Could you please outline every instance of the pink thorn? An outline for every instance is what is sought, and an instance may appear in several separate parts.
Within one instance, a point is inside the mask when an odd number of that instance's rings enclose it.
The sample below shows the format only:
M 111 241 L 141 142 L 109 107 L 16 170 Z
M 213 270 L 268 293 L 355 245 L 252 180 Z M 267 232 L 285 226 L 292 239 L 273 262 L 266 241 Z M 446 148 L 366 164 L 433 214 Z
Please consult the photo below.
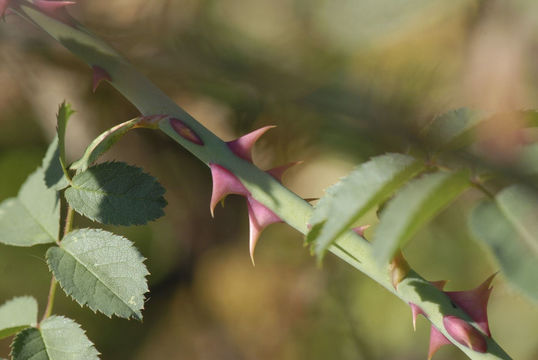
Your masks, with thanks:
M 211 214 L 214 218 L 214 209 L 217 203 L 226 196 L 230 194 L 236 194 L 245 196 L 250 195 L 248 191 L 238 179 L 229 171 L 220 165 L 214 164 L 209 164 L 211 170 L 212 180 L 213 180 L 212 195 L 210 203 L 210 208 Z
M 181 136 L 191 142 L 201 146 L 205 145 L 201 139 L 189 126 L 179 119 L 175 118 L 171 118 L 170 120 L 170 124 L 175 131 Z
M 464 320 L 459 318 L 455 316 L 445 316 L 443 319 L 443 323 L 447 331 L 450 335 L 452 337 L 461 344 L 465 345 L 471 349 L 479 352 L 484 353 L 487 351 L 487 344 L 482 334 L 475 328 Z
M 65 8 L 66 6 L 73 5 L 76 3 L 72 1 L 63 1 L 41 0 L 33 0 L 34 5 L 36 6 L 42 11 L 48 15 L 54 17 L 57 15 L 59 10 Z
M 93 67 L 92 65 L 93 73 L 93 84 L 92 89 L 94 93 L 101 81 L 107 80 L 108 81 L 112 81 L 112 79 L 108 72 L 99 66 L 95 65 Z
M 271 224 L 283 221 L 278 216 L 268 208 L 259 202 L 249 195 L 247 198 L 247 203 L 248 209 L 250 230 L 249 237 L 249 249 L 252 263 L 255 265 L 254 258 L 254 253 L 257 242 L 261 232 L 266 227 Z
M 282 182 L 282 178 L 284 173 L 290 168 L 296 165 L 303 163 L 303 161 L 295 161 L 297 162 L 292 162 L 281 166 L 266 170 L 266 172 L 280 182 Z
M 468 314 L 484 332 L 489 337 L 491 336 L 487 317 L 487 305 L 492 289 L 490 286 L 493 279 L 496 275 L 496 273 L 492 275 L 476 288 L 471 290 L 465 291 L 445 292 L 448 297 Z
M 365 230 L 369 228 L 372 225 L 368 224 L 367 225 L 363 225 L 353 228 L 352 231 L 353 231 L 360 236 L 363 237 L 364 235 Z
M 241 158 L 250 162 L 252 162 L 251 150 L 255 142 L 267 131 L 272 128 L 277 126 L 266 126 L 259 129 L 253 131 L 233 141 L 227 142 L 227 144 L 231 151 Z
M 409 303 L 412 313 L 412 319 L 414 331 L 416 331 L 416 320 L 419 314 L 421 314 L 426 317 L 428 317 L 427 316 L 419 306 L 413 303 Z
M 446 280 L 439 280 L 441 281 L 436 281 L 430 282 L 431 284 L 439 290 L 443 290 L 443 289 L 447 282 Z
M 436 327 L 432 325 L 431 327 L 430 334 L 430 339 L 428 355 L 428 360 L 430 360 L 440 347 L 451 343 Z

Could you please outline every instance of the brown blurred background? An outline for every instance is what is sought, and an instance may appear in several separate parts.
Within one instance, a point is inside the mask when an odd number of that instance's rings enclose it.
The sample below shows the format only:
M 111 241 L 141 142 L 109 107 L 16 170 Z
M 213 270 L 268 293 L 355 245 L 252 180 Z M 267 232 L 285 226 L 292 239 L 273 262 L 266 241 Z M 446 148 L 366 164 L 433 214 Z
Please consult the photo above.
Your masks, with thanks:
M 306 160 L 286 175 L 285 184 L 304 197 L 321 197 L 324 189 L 368 157 L 388 151 L 406 151 L 420 128 L 439 112 L 466 105 L 492 111 L 538 108 L 538 5 L 535 0 L 490 1 L 394 0 L 152 0 L 82 0 L 69 11 L 82 23 L 108 41 L 192 115 L 226 141 L 265 124 L 279 125 L 259 141 L 253 158 L 262 169 L 297 160 Z M 413 333 L 409 308 L 365 276 L 330 256 L 320 270 L 302 243 L 302 236 L 283 224 L 273 225 L 263 233 L 257 248 L 255 269 L 248 256 L 248 223 L 244 201 L 231 196 L 212 220 L 209 213 L 211 181 L 207 167 L 157 131 L 138 130 L 127 135 L 106 157 L 138 165 L 158 178 L 167 189 L 166 217 L 144 227 L 108 228 L 133 240 L 148 261 L 150 290 L 142 323 L 96 315 L 60 294 L 54 312 L 72 317 L 84 327 L 105 359 L 368 359 L 426 359 L 429 325 L 423 318 Z M 92 139 L 110 126 L 138 115 L 134 107 L 106 83 L 92 95 L 90 69 L 43 33 L 12 15 L 0 27 L 0 200 L 15 195 L 27 175 L 37 167 L 54 132 L 57 107 L 65 98 L 77 110 L 68 127 L 68 156 L 74 161 Z M 470 191 L 431 223 L 404 250 L 409 261 L 426 279 L 449 279 L 448 290 L 473 288 L 497 268 L 486 250 L 471 239 L 466 228 L 466 214 L 479 195 Z M 496 281 L 489 309 L 492 333 L 514 359 L 531 360 L 538 359 L 538 308 L 510 288 L 499 275 Z M 35 295 L 43 312 L 50 279 L 44 259 L 45 246 L 14 248 L 0 245 L 0 303 L 16 295 Z M 485 136 L 497 136 L 488 152 L 492 158 L 512 159 L 516 151 L 509 135 L 522 126 L 516 121 L 500 121 L 489 127 Z M 443 347 L 434 359 L 463 359 L 467 357 L 453 347 Z M 0 341 L 0 356 L 8 356 L 10 339 Z M 75 226 L 97 226 L 78 217 Z

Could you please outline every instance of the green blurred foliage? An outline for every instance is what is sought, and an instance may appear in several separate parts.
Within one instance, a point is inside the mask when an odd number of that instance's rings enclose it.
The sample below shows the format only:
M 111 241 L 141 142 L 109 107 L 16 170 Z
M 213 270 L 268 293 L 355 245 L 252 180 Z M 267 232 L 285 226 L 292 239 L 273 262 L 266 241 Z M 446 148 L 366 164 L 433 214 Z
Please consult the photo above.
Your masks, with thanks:
M 470 106 L 495 111 L 509 108 L 538 108 L 538 72 L 531 56 L 538 43 L 535 1 L 434 1 L 218 0 L 96 0 L 73 5 L 71 13 L 96 33 L 108 40 L 161 88 L 211 130 L 228 140 L 264 124 L 278 124 L 255 148 L 254 160 L 262 169 L 303 158 L 306 162 L 286 175 L 284 182 L 303 197 L 321 197 L 323 189 L 370 156 L 390 151 L 406 151 L 421 129 L 433 116 L 453 107 Z M 131 239 L 148 259 L 150 289 L 143 324 L 94 314 L 59 293 L 54 312 L 78 320 L 106 359 L 424 359 L 427 353 L 429 324 L 419 319 L 417 333 L 412 332 L 410 308 L 366 277 L 329 256 L 320 270 L 302 244 L 302 237 L 284 224 L 273 225 L 261 235 L 254 269 L 248 256 L 246 207 L 241 199 L 230 197 L 212 220 L 209 211 L 211 181 L 206 167 L 162 135 L 141 129 L 124 137 L 106 157 L 140 166 L 159 179 L 167 190 L 166 216 L 148 225 L 130 228 L 106 227 Z M 70 161 L 79 158 L 92 139 L 107 128 L 136 116 L 136 110 L 108 85 L 103 85 L 92 95 L 90 70 L 48 37 L 10 15 L 0 26 L 0 200 L 15 195 L 27 175 L 37 167 L 55 131 L 55 112 L 65 98 L 77 110 L 67 129 L 67 156 Z M 478 194 L 471 192 L 421 230 L 404 250 L 409 262 L 429 280 L 450 279 L 448 290 L 473 288 L 497 268 L 485 250 L 469 239 L 465 216 Z M 500 280 L 496 280 L 489 311 L 493 336 L 515 359 L 538 359 L 538 310 Z M 43 312 L 50 279 L 44 259 L 45 246 L 23 249 L 0 246 L 0 302 L 19 295 L 35 295 Z M 435 359 L 465 359 L 463 354 L 447 346 L 437 353 Z M 0 356 L 7 356 L 9 341 L 0 341 Z M 76 227 L 95 226 L 87 220 L 75 218 Z

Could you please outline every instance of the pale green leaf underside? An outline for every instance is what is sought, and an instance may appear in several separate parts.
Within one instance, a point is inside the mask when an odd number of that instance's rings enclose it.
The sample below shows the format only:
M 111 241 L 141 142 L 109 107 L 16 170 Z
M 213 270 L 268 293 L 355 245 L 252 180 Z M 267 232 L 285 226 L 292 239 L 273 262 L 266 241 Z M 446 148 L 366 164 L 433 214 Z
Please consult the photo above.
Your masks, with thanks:
M 58 193 L 53 188 L 49 188 L 45 185 L 43 169 L 39 168 L 27 178 L 26 182 L 21 187 L 18 197 L 7 199 L 0 204 L 0 242 L 10 245 L 19 246 L 30 246 L 38 244 L 48 243 L 56 241 L 58 237 L 60 216 L 59 201 Z
M 91 144 L 87 148 L 82 158 L 73 163 L 70 168 L 79 172 L 85 171 L 104 153 L 125 135 L 130 130 L 142 121 L 143 117 L 138 117 L 115 126 L 103 133 L 93 140 Z
M 513 185 L 500 192 L 496 197 L 497 205 L 509 222 L 516 228 L 520 238 L 529 251 L 531 251 L 538 260 L 538 196 L 536 192 L 521 185 Z M 537 280 L 538 282 L 538 273 Z
M 97 165 L 89 168 L 73 177 L 72 184 L 65 192 L 66 199 L 72 208 L 79 213 L 91 219 L 105 224 L 122 225 L 140 225 L 156 219 L 164 215 L 163 208 L 167 203 L 163 196 L 165 190 L 153 177 L 145 173 L 139 168 L 119 162 L 111 162 Z
M 99 311 L 108 316 L 116 315 L 120 317 L 142 319 L 141 311 L 144 305 L 144 295 L 148 290 L 146 278 L 148 272 L 143 262 L 143 258 L 130 241 L 120 236 L 99 229 L 81 229 L 69 233 L 61 242 L 61 247 L 53 247 L 48 250 L 46 256 L 49 267 L 65 292 L 71 296 L 81 305 L 86 305 L 95 311 Z
M 423 169 L 423 164 L 411 157 L 399 154 L 388 154 L 372 158 L 371 160 L 361 165 L 341 181 L 329 188 L 314 210 L 310 222 L 312 229 L 307 236 L 307 242 L 313 242 L 316 253 L 320 258 L 336 238 L 348 229 L 357 220 L 369 210 L 378 205 L 389 197 L 401 186 Z
M 38 309 L 37 301 L 32 297 L 25 296 L 21 297 L 17 297 L 10 300 L 0 306 L 0 339 L 13 335 L 26 327 L 33 326 L 37 323 Z
M 69 184 L 64 174 L 60 161 L 60 152 L 58 144 L 58 138 L 56 135 L 53 140 L 49 146 L 45 156 L 42 163 L 42 168 L 44 169 L 46 186 L 50 188 L 54 188 L 55 190 L 59 190 L 63 189 L 69 185 Z
M 533 300 L 538 303 L 538 257 L 534 251 L 528 246 L 528 242 L 525 238 L 527 235 L 523 233 L 518 225 L 511 222 L 510 220 L 494 201 L 486 200 L 479 204 L 473 211 L 469 220 L 471 231 L 475 237 L 485 243 L 492 252 L 498 263 L 500 265 L 501 271 L 512 285 Z
M 373 235 L 373 249 L 374 255 L 381 264 L 386 263 L 398 248 L 403 245 L 425 224 L 466 189 L 470 186 L 469 176 L 468 172 L 437 172 L 439 173 L 428 174 L 412 181 L 399 191 L 387 205 L 381 214 L 379 223 Z
M 58 111 L 57 118 L 57 131 L 59 154 L 59 159 L 63 172 L 67 173 L 66 157 L 65 152 L 65 141 L 66 129 L 68 121 L 70 117 L 74 112 L 71 108 L 71 105 L 64 101 L 60 106 Z
M 426 139 L 433 142 L 434 147 L 439 150 L 444 150 L 458 148 L 468 145 L 471 141 L 469 137 L 473 129 L 480 123 L 488 118 L 487 114 L 481 111 L 465 108 L 458 109 L 449 111 L 435 118 L 427 129 Z
M 12 360 L 95 360 L 99 359 L 99 354 L 92 343 L 77 323 L 70 319 L 60 316 L 51 316 L 40 323 L 39 329 L 35 328 L 29 328 L 17 334 L 12 344 Z

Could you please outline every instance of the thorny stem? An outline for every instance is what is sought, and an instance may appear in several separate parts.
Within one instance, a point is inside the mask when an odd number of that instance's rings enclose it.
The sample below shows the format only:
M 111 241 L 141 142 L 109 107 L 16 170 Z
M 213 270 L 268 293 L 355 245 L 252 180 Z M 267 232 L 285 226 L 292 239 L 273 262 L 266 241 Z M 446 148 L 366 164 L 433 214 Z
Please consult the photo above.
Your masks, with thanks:
M 181 108 L 146 78 L 138 72 L 110 46 L 98 38 L 70 17 L 68 22 L 59 21 L 41 12 L 38 8 L 23 0 L 11 0 L 12 10 L 19 15 L 48 33 L 76 55 L 93 67 L 98 67 L 107 71 L 109 76 L 109 82 L 145 115 L 165 114 L 179 119 L 189 127 L 202 141 L 204 145 L 196 144 L 179 135 L 171 126 L 169 118 L 160 121 L 159 126 L 161 130 L 206 164 L 215 163 L 223 166 L 238 178 L 256 200 L 270 209 L 284 221 L 303 234 L 307 232 L 307 223 L 312 213 L 312 206 L 285 187 L 269 175 L 232 153 L 226 144 Z M 393 287 L 388 266 L 381 268 L 373 256 L 371 244 L 363 238 L 349 231 L 340 237 L 330 251 L 380 284 L 407 304 L 412 303 L 419 306 L 430 322 L 448 339 L 471 359 L 490 360 L 510 359 L 509 355 L 490 337 L 486 337 L 487 349 L 486 353 L 479 353 L 460 343 L 450 335 L 443 324 L 443 318 L 450 315 L 463 319 L 471 326 L 476 326 L 470 316 L 461 309 L 453 306 L 449 297 L 411 269 L 407 275 L 398 285 L 397 290 Z

